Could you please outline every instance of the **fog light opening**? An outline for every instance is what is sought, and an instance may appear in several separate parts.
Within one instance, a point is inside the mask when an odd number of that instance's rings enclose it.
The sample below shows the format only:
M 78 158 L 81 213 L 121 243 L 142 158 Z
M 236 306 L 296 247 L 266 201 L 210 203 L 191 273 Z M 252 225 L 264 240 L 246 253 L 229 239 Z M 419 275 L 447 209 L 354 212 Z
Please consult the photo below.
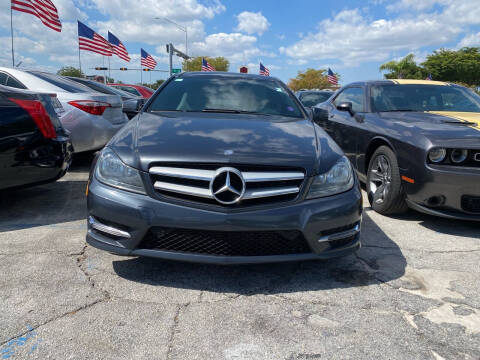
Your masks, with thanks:
M 101 233 L 109 235 L 120 238 L 124 238 L 128 239 L 132 236 L 128 232 L 120 229 L 118 229 L 112 226 L 101 223 L 99 220 L 91 216 L 89 216 L 88 223 L 89 221 L 89 226 L 93 229 Z
M 446 200 L 444 196 L 442 195 L 436 195 L 438 196 L 433 196 L 428 199 L 427 200 L 426 202 L 428 206 L 432 207 L 436 207 L 444 205 Z

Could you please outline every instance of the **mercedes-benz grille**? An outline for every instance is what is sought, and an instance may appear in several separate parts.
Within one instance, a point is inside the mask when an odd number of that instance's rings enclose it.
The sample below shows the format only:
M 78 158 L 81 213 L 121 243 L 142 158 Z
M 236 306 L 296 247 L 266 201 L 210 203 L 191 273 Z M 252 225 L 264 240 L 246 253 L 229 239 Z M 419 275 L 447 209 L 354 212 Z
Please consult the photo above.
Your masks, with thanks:
M 157 194 L 174 198 L 208 204 L 233 207 L 264 204 L 273 202 L 293 200 L 298 196 L 305 178 L 305 173 L 301 169 L 293 168 L 275 168 L 262 166 L 197 164 L 193 165 L 162 164 L 151 166 L 149 170 L 153 186 Z

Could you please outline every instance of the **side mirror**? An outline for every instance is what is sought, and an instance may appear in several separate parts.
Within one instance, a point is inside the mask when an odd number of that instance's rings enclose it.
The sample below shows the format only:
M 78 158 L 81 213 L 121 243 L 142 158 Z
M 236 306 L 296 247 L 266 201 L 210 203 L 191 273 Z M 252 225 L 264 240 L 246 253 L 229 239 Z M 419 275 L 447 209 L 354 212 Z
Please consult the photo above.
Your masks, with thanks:
M 312 115 L 312 119 L 315 123 L 319 124 L 318 123 L 326 122 L 328 119 L 328 112 L 325 110 L 320 108 L 314 107 L 311 108 Z
M 345 111 L 350 113 L 351 116 L 355 116 L 353 115 L 355 114 L 352 108 L 353 106 L 351 102 L 345 102 L 341 103 L 336 106 L 337 110 L 341 111 Z
M 309 107 L 305 107 L 305 109 L 310 119 L 313 119 L 313 109 Z

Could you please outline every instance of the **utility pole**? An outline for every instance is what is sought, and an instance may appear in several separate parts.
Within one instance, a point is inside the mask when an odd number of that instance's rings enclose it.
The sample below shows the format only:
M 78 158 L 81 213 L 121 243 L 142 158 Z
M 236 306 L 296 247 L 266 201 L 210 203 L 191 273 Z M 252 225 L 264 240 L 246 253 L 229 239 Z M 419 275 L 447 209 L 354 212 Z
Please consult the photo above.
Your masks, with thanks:
M 167 54 L 168 52 L 169 56 L 169 68 L 170 76 L 172 76 L 172 58 L 174 54 L 186 60 L 189 60 L 190 58 L 188 55 L 182 52 L 174 47 L 173 44 L 170 43 L 166 45 Z
M 10 7 L 11 29 L 11 42 L 12 60 L 12 67 L 15 68 L 14 50 L 14 40 L 13 23 L 13 16 L 12 3 Z
M 172 74 L 172 65 L 173 49 L 173 45 L 170 43 L 169 45 L 168 43 L 169 60 L 169 75 L 171 78 Z
M 174 25 L 180 30 L 184 32 L 185 32 L 185 54 L 188 55 L 188 31 L 187 26 L 183 26 L 167 18 L 163 17 L 157 17 L 154 19 L 159 20 L 164 20 Z

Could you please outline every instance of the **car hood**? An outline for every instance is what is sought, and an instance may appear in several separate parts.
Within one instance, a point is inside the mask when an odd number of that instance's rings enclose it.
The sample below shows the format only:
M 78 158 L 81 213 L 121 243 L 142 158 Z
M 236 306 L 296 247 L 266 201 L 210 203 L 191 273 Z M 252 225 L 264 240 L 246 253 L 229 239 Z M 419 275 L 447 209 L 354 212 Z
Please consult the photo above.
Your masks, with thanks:
M 386 121 L 394 121 L 396 125 L 401 127 L 405 130 L 409 130 L 413 133 L 417 134 L 421 134 L 434 141 L 467 141 L 478 146 L 480 138 L 480 113 L 468 112 L 459 112 L 434 111 L 430 112 L 385 112 L 379 113 L 379 116 Z
M 131 166 L 147 171 L 151 162 L 193 162 L 227 164 L 247 164 L 301 167 L 310 175 L 315 169 L 319 155 L 314 126 L 310 120 L 278 117 L 273 122 L 271 116 L 235 114 L 167 112 L 143 113 L 138 116 L 112 139 L 110 145 L 124 161 Z

